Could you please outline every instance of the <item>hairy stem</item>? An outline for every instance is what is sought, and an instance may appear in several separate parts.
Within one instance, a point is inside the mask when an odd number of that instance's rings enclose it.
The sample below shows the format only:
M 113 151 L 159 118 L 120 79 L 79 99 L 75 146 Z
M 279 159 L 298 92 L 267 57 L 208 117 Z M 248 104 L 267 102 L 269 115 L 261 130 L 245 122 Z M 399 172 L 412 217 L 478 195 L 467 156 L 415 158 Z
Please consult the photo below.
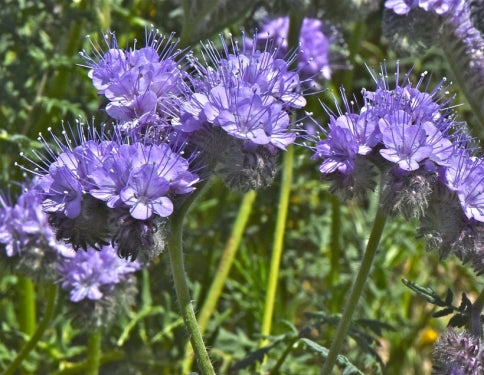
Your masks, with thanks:
M 256 196 L 256 192 L 252 190 L 246 193 L 243 198 L 239 210 L 238 215 L 234 223 L 230 237 L 228 240 L 214 278 L 205 301 L 200 312 L 198 320 L 200 330 L 203 335 L 210 319 L 214 312 L 234 260 L 236 254 L 239 247 L 242 236 L 247 224 Z M 182 369 L 183 374 L 190 372 L 193 357 L 190 348 L 186 348 L 185 353 L 185 357 Z
M 387 217 L 380 206 L 377 212 L 360 268 L 355 281 L 352 287 L 341 318 L 336 331 L 326 360 L 322 370 L 322 375 L 330 375 L 344 341 L 351 322 L 353 313 L 356 307 L 363 290 L 371 269 L 372 263 L 378 247 L 379 242 L 381 238 Z
M 181 314 L 190 337 L 190 341 L 196 357 L 200 370 L 203 375 L 215 375 L 215 373 L 206 349 L 197 321 L 190 296 L 184 262 L 182 241 L 183 231 L 183 224 L 184 218 L 190 206 L 196 198 L 204 192 L 204 188 L 209 183 L 206 181 L 199 185 L 199 189 L 192 194 L 172 216 L 169 223 L 167 241 L 168 239 L 168 251 L 173 279 Z
M 42 319 L 39 323 L 36 330 L 14 360 L 9 366 L 6 370 L 3 375 L 12 375 L 21 363 L 35 346 L 37 344 L 48 325 L 54 314 L 57 297 L 57 291 L 58 289 L 56 285 L 50 285 L 48 291 L 47 302 L 47 306 L 44 315 Z

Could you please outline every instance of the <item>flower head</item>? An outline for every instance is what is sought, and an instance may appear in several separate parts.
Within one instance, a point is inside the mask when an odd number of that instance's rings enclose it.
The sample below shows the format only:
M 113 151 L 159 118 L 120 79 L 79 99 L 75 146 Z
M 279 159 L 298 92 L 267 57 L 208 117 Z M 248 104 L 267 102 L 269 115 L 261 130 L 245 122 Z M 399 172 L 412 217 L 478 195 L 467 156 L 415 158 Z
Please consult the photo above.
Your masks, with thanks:
M 295 141 L 296 135 L 291 130 L 290 113 L 306 104 L 305 98 L 300 92 L 300 82 L 298 74 L 289 70 L 290 61 L 276 57 L 275 52 L 259 51 L 244 38 L 241 49 L 233 40 L 231 48 L 222 39 L 224 55 L 219 54 L 211 43 L 204 45 L 206 58 L 203 63 L 193 57 L 189 58 L 197 75 L 190 84 L 191 93 L 180 104 L 180 116 L 174 123 L 174 128 L 190 135 L 190 140 L 203 154 L 212 170 L 225 171 L 224 181 L 238 180 L 234 167 L 242 164 L 252 171 L 256 171 L 258 166 L 251 164 L 264 155 L 275 155 L 278 150 L 283 150 Z M 254 181 L 269 181 L 274 173 L 270 172 L 270 177 L 256 177 Z M 252 182 L 247 182 L 245 189 L 261 187 Z M 226 152 L 220 153 L 220 144 L 225 144 Z M 239 170 L 240 174 L 246 176 L 255 174 Z M 264 171 L 271 162 L 262 162 Z M 248 157 L 241 157 L 234 155 L 242 152 Z
M 74 257 L 65 260 L 60 267 L 60 276 L 62 288 L 69 292 L 71 302 L 78 302 L 84 299 L 95 300 L 99 300 L 112 291 L 116 286 L 128 278 L 128 276 L 140 268 L 139 262 L 129 262 L 118 257 L 115 250 L 109 246 L 105 246 L 99 251 L 89 248 L 85 251 L 77 252 Z
M 127 241 L 131 244 L 148 245 L 155 242 L 151 239 L 146 239 L 147 234 L 152 236 L 156 232 L 152 229 L 159 224 L 158 218 L 166 218 L 173 212 L 176 199 L 193 191 L 199 178 L 191 169 L 190 161 L 181 156 L 182 147 L 165 143 L 155 144 L 141 142 L 124 137 L 116 132 L 111 136 L 80 124 L 78 146 L 66 136 L 65 144 L 58 138 L 53 136 L 62 151 L 59 155 L 45 144 L 50 158 L 43 157 L 46 167 L 39 166 L 40 184 L 43 190 L 42 195 L 43 207 L 49 214 L 49 220 L 57 229 L 57 237 L 70 241 L 75 249 L 91 247 L 97 248 L 112 243 L 122 246 L 117 239 L 125 237 L 119 231 L 124 230 L 140 238 Z M 124 256 L 133 258 L 140 252 L 138 248 L 125 249 L 120 251 Z M 133 220 L 126 220 L 126 215 L 130 216 Z M 142 220 L 142 225 L 135 224 Z
M 92 43 L 94 51 L 92 58 L 85 50 L 81 54 L 90 70 L 88 74 L 99 94 L 104 95 L 109 101 L 106 107 L 107 114 L 119 122 L 119 127 L 124 131 L 135 134 L 145 131 L 147 126 L 169 127 L 169 119 L 176 110 L 174 99 L 181 94 L 182 84 L 184 73 L 180 68 L 178 62 L 181 51 L 176 49 L 176 44 L 173 40 L 173 36 L 166 38 L 153 29 L 147 34 L 145 47 L 138 49 L 134 47 L 126 50 L 120 49 L 117 43 L 115 35 L 111 33 L 104 38 L 107 48 L 106 52 Z

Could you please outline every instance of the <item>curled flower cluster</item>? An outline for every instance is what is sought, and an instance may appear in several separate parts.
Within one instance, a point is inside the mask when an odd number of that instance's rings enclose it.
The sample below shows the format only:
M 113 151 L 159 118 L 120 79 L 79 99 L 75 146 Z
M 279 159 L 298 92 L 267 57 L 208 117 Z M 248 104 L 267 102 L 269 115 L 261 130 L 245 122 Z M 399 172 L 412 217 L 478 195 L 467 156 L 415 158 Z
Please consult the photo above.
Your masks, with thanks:
M 457 122 L 449 107 L 450 99 L 445 99 L 445 79 L 430 92 L 422 91 L 427 85 L 424 73 L 415 87 L 410 82 L 408 73 L 401 82 L 397 66 L 395 87 L 391 88 L 385 67 L 380 74 L 372 73 L 377 87 L 375 91 L 363 90 L 364 105 L 357 108 L 345 99 L 345 108 L 330 114 L 328 129 L 322 129 L 322 133 L 316 139 L 314 159 L 321 159 L 320 171 L 335 183 L 336 190 L 343 188 L 352 195 L 362 195 L 376 184 L 374 178 L 378 169 L 384 181 L 383 197 L 385 206 L 393 213 L 399 212 L 408 217 L 417 217 L 421 221 L 420 234 L 428 239 L 429 248 L 437 248 L 444 257 L 452 250 L 465 262 L 470 261 L 478 274 L 484 272 L 481 247 L 484 218 L 484 177 L 483 158 L 474 155 L 473 141 L 467 134 L 462 123 Z
M 54 231 L 48 223 L 47 214 L 42 211 L 42 201 L 39 194 L 38 178 L 22 187 L 22 192 L 14 202 L 5 196 L 0 196 L 0 244 L 4 245 L 7 264 L 11 263 L 15 269 L 29 277 L 33 277 L 40 280 L 51 279 L 56 273 L 57 268 L 64 259 L 74 256 L 74 252 L 70 246 L 56 240 Z
M 330 41 L 323 31 L 323 24 L 321 20 L 312 18 L 304 18 L 300 31 L 299 41 L 300 45 L 300 52 L 298 56 L 298 67 L 301 78 L 317 79 L 321 77 L 327 79 L 331 79 L 331 68 L 329 64 L 329 53 Z M 274 19 L 263 25 L 260 31 L 256 36 L 255 42 L 257 46 L 263 46 L 267 43 L 274 43 L 277 47 L 277 57 L 282 58 L 288 53 L 288 44 L 289 16 Z
M 49 214 L 49 221 L 56 229 L 57 238 L 67 240 L 75 249 L 113 245 L 121 257 L 135 259 L 139 254 L 145 261 L 160 253 L 164 245 L 163 227 L 167 219 L 186 196 L 194 191 L 201 170 L 205 173 L 202 179 L 213 173 L 219 173 L 228 185 L 244 190 L 266 186 L 274 177 L 277 151 L 283 150 L 295 141 L 296 135 L 291 128 L 290 114 L 307 104 L 301 91 L 299 75 L 288 68 L 292 62 L 276 56 L 276 51 L 257 50 L 255 46 L 239 48 L 234 40 L 230 49 L 223 39 L 224 56 L 219 55 L 212 44 L 205 45 L 205 65 L 188 53 L 183 55 L 191 70 L 181 68 L 182 51 L 176 49 L 176 43 L 152 30 L 146 36 L 146 45 L 141 48 L 120 49 L 113 33 L 105 37 L 106 51 L 92 43 L 93 53 L 82 52 L 94 87 L 107 98 L 106 112 L 116 123 L 112 132 L 95 130 L 80 123 L 78 133 L 72 137 L 64 130 L 64 140 L 53 135 L 56 151 L 41 137 L 49 155 L 40 157 L 41 163 L 35 163 L 40 182 L 43 209 Z
M 111 242 L 116 244 L 119 254 L 124 257 L 136 258 L 140 247 L 152 248 L 154 244 L 153 234 L 159 224 L 156 218 L 165 218 L 173 213 L 173 201 L 176 197 L 191 193 L 199 179 L 197 175 L 190 171 L 190 163 L 166 143 L 156 144 L 145 144 L 141 142 L 125 143 L 121 136 L 110 140 L 92 130 L 88 136 L 81 134 L 82 140 L 76 147 L 65 146 L 54 136 L 63 151 L 58 154 L 51 151 L 54 161 L 49 164 L 40 180 L 43 191 L 43 209 L 50 214 L 50 220 L 57 229 L 57 237 L 68 239 L 75 248 L 97 247 Z

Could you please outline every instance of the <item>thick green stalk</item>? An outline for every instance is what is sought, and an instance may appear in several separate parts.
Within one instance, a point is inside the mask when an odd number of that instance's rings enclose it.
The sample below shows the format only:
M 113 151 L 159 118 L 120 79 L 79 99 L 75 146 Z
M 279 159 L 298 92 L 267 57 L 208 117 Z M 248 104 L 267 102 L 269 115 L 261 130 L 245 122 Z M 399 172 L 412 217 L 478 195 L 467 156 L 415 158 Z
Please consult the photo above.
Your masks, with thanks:
M 242 236 L 247 224 L 256 196 L 256 192 L 252 190 L 245 194 L 242 200 L 237 217 L 234 223 L 230 237 L 228 240 L 213 281 L 199 315 L 198 321 L 200 330 L 203 335 L 210 319 L 214 312 L 234 260 L 236 254 L 239 247 Z M 185 353 L 185 358 L 182 369 L 182 374 L 189 373 L 191 366 L 193 360 L 191 348 L 186 348 Z
M 190 337 L 190 341 L 192 345 L 200 370 L 203 375 L 215 375 L 215 373 L 203 341 L 202 335 L 200 331 L 194 311 L 188 287 L 188 283 L 184 264 L 182 240 L 184 218 L 190 206 L 194 201 L 198 197 L 204 192 L 205 188 L 208 184 L 207 180 L 200 184 L 198 190 L 191 195 L 175 213 L 171 217 L 169 223 L 167 241 L 168 239 L 168 251 L 173 279 L 181 314 Z
M 278 211 L 274 239 L 271 262 L 269 273 L 269 277 L 266 294 L 262 326 L 261 332 L 262 336 L 268 336 L 271 331 L 276 292 L 279 276 L 280 263 L 282 255 L 284 235 L 289 203 L 289 199 L 292 180 L 294 152 L 293 146 L 289 145 L 285 154 L 284 159 L 281 186 Z M 260 347 L 267 345 L 267 339 L 262 339 L 259 346 Z
M 27 335 L 31 335 L 34 333 L 36 325 L 36 313 L 35 294 L 34 285 L 31 279 L 27 278 L 23 276 L 18 276 L 17 282 L 18 298 L 19 305 L 18 308 L 18 321 L 20 330 Z
M 343 314 L 337 328 L 326 360 L 322 370 L 322 375 L 330 375 L 344 341 L 351 322 L 353 313 L 356 307 L 365 285 L 370 272 L 373 260 L 377 250 L 379 242 L 381 238 L 387 217 L 381 205 L 378 210 L 374 221 L 373 226 L 367 245 L 357 277 L 353 285 L 344 309 Z
M 102 329 L 97 329 L 97 330 L 89 333 L 88 340 L 87 348 L 86 369 L 86 375 L 98 375 L 99 371 L 101 355 Z
M 46 310 L 42 319 L 39 323 L 35 331 L 14 360 L 9 366 L 6 370 L 3 375 L 10 375 L 14 373 L 17 368 L 35 346 L 40 339 L 47 327 L 54 314 L 57 297 L 57 285 L 51 285 L 48 290 L 47 303 Z

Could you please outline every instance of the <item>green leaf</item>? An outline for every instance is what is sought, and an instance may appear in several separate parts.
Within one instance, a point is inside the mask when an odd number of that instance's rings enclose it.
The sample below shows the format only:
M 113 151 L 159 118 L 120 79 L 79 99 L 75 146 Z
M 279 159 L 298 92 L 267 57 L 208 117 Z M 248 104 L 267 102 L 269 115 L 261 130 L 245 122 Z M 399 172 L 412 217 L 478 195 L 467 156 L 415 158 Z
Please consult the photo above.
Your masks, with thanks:
M 350 375 L 365 375 L 359 369 L 350 362 L 348 358 L 342 355 L 338 355 L 337 358 L 336 363 L 340 368 L 344 368 L 343 374 Z M 309 348 L 318 353 L 324 358 L 326 359 L 328 355 L 329 351 L 328 349 L 311 340 L 303 337 L 300 341 L 306 344 Z
M 423 287 L 419 285 L 414 282 L 404 279 L 402 279 L 402 282 L 409 288 L 419 295 L 423 297 L 429 302 L 438 306 L 442 307 L 446 307 L 447 305 L 433 289 L 427 287 Z

